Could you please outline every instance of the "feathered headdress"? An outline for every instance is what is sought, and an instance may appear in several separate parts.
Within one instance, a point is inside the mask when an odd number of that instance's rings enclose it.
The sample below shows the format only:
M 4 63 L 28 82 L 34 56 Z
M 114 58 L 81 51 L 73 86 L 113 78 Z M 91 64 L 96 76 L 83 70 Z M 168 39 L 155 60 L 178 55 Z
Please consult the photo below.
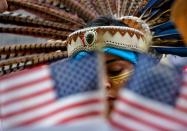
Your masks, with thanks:
M 160 53 L 171 53 L 179 55 L 186 55 L 183 47 L 184 45 L 179 33 L 175 28 L 173 23 L 170 20 L 170 9 L 174 0 L 7 0 L 9 8 L 6 12 L 0 14 L 0 33 L 12 33 L 22 35 L 27 35 L 45 38 L 48 39 L 53 39 L 45 43 L 25 44 L 20 44 L 0 46 L 0 74 L 4 74 L 12 71 L 39 64 L 65 58 L 74 54 L 82 50 L 87 50 L 85 51 L 93 50 L 97 45 L 97 35 L 103 36 L 104 46 L 126 49 L 139 52 L 148 52 L 150 49 L 155 50 Z M 95 19 L 100 16 L 111 16 L 127 25 L 129 27 L 105 26 L 85 28 L 84 27 L 87 23 Z

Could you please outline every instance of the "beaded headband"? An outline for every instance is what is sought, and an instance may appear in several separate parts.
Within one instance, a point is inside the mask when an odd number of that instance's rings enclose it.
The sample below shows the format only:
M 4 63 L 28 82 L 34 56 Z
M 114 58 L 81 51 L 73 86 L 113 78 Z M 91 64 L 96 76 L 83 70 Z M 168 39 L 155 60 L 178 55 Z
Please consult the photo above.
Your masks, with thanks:
M 130 27 L 116 26 L 105 26 L 91 27 L 79 30 L 69 35 L 68 39 L 67 40 L 68 56 L 74 55 L 75 54 L 81 51 L 91 51 L 96 49 L 99 47 L 111 47 L 116 48 L 130 50 L 130 51 L 143 52 L 145 53 L 149 51 L 148 50 L 151 36 L 149 28 L 143 21 L 136 17 L 130 17 L 132 16 L 127 17 L 124 17 L 120 19 L 120 20 Z

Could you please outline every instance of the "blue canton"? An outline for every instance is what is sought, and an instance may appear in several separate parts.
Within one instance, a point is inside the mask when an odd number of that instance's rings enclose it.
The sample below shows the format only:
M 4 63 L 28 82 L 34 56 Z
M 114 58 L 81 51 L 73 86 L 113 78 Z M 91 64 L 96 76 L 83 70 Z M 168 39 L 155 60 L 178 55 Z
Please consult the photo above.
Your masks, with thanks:
M 130 89 L 132 91 L 136 92 L 136 93 L 148 98 L 167 104 L 173 106 L 175 106 L 176 98 L 177 98 L 179 94 L 181 75 L 177 70 L 173 68 L 169 68 L 168 66 L 160 64 L 156 64 L 155 61 L 157 61 L 153 58 L 145 55 L 140 56 L 140 57 L 135 70 L 134 74 L 130 80 L 126 88 Z
M 76 60 L 72 58 L 67 59 L 69 60 L 63 61 L 59 61 L 51 65 L 50 64 L 51 68 L 52 76 L 55 82 L 55 87 L 57 91 L 58 97 L 65 97 L 67 96 L 85 92 L 93 91 L 98 89 L 99 88 L 98 70 L 97 72 L 98 66 L 98 62 L 97 55 L 93 53 L 93 54 L 79 60 Z

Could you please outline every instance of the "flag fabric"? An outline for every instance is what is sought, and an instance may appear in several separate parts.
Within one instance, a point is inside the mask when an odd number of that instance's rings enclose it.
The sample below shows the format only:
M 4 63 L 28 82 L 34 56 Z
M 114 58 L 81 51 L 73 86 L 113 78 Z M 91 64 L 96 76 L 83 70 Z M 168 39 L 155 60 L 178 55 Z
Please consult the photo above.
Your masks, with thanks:
M 15 129 L 23 127 L 29 127 L 34 129 L 40 127 L 65 126 L 74 124 L 80 126 L 80 124 L 84 125 L 84 123 L 93 122 L 92 125 L 93 126 L 94 121 L 101 120 L 104 108 L 102 91 L 100 87 L 98 74 L 98 62 L 97 55 L 93 54 L 92 56 L 89 56 L 78 61 L 73 59 L 63 61 L 59 61 L 51 65 L 44 65 L 30 69 L 11 74 L 7 76 L 0 78 L 0 106 L 1 112 L 0 116 L 2 121 L 1 123 L 2 129 Z
M 176 70 L 175 68 L 171 68 L 165 65 L 159 64 L 154 65 L 155 59 L 151 57 L 143 55 L 140 55 L 139 60 L 135 69 L 134 74 L 130 79 L 128 85 L 122 89 L 123 90 L 119 93 L 119 97 L 115 104 L 115 107 L 110 119 L 110 122 L 115 130 L 129 130 L 127 131 L 134 130 L 149 131 L 156 130 L 183 130 L 187 129 L 187 114 L 178 109 L 176 105 L 177 101 L 179 98 L 181 82 L 181 73 Z
M 186 65 L 183 69 L 183 76 L 182 87 L 180 91 L 180 95 L 177 101 L 177 108 L 183 112 L 187 113 L 187 67 Z

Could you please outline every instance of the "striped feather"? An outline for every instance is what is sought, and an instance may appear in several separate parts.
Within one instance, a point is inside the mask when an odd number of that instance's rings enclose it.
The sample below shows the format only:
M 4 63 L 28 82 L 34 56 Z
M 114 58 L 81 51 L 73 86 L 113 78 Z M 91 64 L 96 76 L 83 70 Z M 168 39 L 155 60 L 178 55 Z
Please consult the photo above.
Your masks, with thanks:
M 24 54 L 41 53 L 47 53 L 53 51 L 61 50 L 62 51 L 67 51 L 65 42 L 59 40 L 55 41 L 53 40 L 51 40 L 45 43 L 31 43 L 30 45 L 30 43 L 10 45 L 5 45 L 0 46 L 0 55 L 5 55 L 5 54 L 10 56 L 11 57 L 16 57 L 16 55 L 12 56 L 11 54 L 20 54 L 20 53 Z
M 23 25 L 34 26 L 38 27 L 36 26 L 42 27 L 51 28 L 59 30 L 64 30 L 72 32 L 73 31 L 77 29 L 79 27 L 74 27 L 76 26 L 68 23 L 62 23 L 54 22 L 42 19 L 37 17 L 27 16 L 16 15 L 13 13 L 7 13 L 5 14 L 0 14 L 1 23 L 10 24 L 21 25 L 19 26 Z
M 61 0 L 61 3 L 65 5 L 64 6 L 71 10 L 71 11 L 76 12 L 79 16 L 80 17 L 84 19 L 85 21 L 92 20 L 96 18 L 95 14 L 93 13 L 88 9 L 76 1 L 74 0 Z
M 60 51 L 56 52 L 44 53 L 38 54 L 34 54 L 21 57 L 18 57 L 6 60 L 0 61 L 0 75 L 4 75 L 11 72 L 19 70 L 22 70 L 28 67 L 34 66 L 39 64 L 48 63 L 48 62 L 57 60 L 62 59 L 67 57 L 67 52 L 58 52 Z
M 8 4 L 11 5 L 15 6 L 16 5 L 20 7 L 20 8 L 24 8 L 26 9 L 28 8 L 33 10 L 37 10 L 39 12 L 44 13 L 50 16 L 53 16 L 59 19 L 65 20 L 75 24 L 79 24 L 84 25 L 84 24 L 83 20 L 76 16 L 77 15 L 73 15 L 69 13 L 68 13 L 65 11 L 54 8 L 50 8 L 46 6 L 35 3 L 27 2 L 28 1 L 16 0 L 7 0 Z
M 49 38 L 53 38 L 65 40 L 66 38 L 69 34 L 69 32 L 64 31 L 60 31 L 48 28 L 41 28 L 31 27 L 27 27 L 21 26 L 23 27 L 18 26 L 20 27 L 0 27 L 0 33 L 11 33 L 18 34 L 27 35 L 40 37 Z

